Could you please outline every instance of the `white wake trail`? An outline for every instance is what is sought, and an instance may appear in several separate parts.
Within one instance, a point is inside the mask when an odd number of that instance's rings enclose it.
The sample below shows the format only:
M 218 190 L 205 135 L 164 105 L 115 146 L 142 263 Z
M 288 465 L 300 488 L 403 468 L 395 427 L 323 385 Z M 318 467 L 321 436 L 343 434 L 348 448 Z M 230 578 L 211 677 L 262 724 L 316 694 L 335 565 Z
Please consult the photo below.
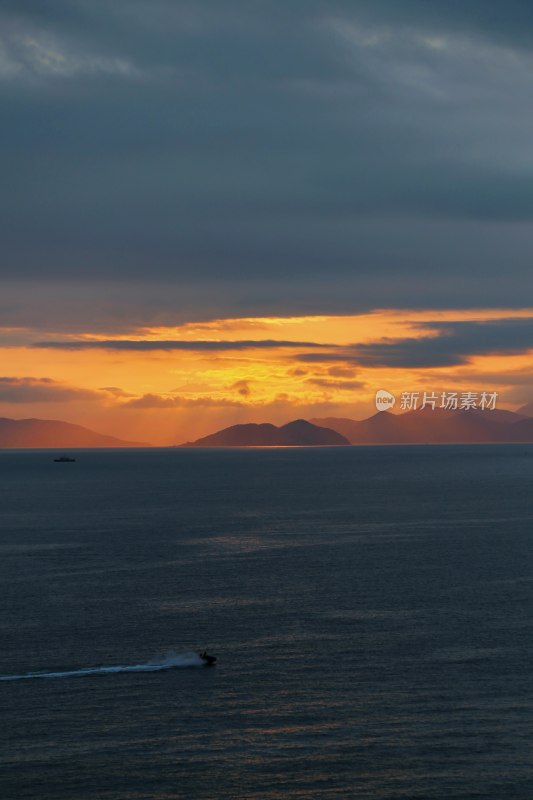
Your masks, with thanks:
M 205 667 L 205 663 L 196 652 L 188 652 L 180 654 L 169 654 L 163 661 L 151 661 L 146 663 L 133 665 L 117 665 L 81 668 L 73 670 L 46 672 L 32 672 L 10 675 L 0 675 L 1 682 L 35 679 L 46 679 L 67 678 L 120 673 L 127 672 L 154 672 L 179 668 Z

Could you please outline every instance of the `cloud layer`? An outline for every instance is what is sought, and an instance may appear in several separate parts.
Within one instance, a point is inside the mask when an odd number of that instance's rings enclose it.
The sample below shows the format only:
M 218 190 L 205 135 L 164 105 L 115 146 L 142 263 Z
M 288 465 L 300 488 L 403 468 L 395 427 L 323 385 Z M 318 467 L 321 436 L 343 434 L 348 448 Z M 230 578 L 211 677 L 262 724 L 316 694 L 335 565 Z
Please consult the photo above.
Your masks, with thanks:
M 282 349 L 299 347 L 320 348 L 328 348 L 332 345 L 310 342 L 274 340 L 232 340 L 228 341 L 212 340 L 158 340 L 154 339 L 130 340 L 121 339 L 109 340 L 64 339 L 64 340 L 35 342 L 31 347 L 39 349 L 86 350 L 107 350 L 148 352 L 149 351 L 196 351 L 200 352 L 235 351 L 255 349 Z
M 72 386 L 48 378 L 26 377 L 0 376 L 0 403 L 14 404 L 51 403 L 64 403 L 101 400 L 102 396 L 99 392 Z
M 63 287 L 47 312 L 67 315 L 82 282 L 95 287 L 105 306 L 109 281 L 128 284 L 103 313 L 109 325 L 116 314 L 152 322 L 158 314 L 199 319 L 218 314 L 346 312 L 355 308 L 519 305 L 531 284 L 530 254 L 533 247 L 531 173 L 533 54 L 533 11 L 523 2 L 426 3 L 421 0 L 311 0 L 262 4 L 238 0 L 149 0 L 17 2 L 6 0 L 0 10 L 0 96 L 3 104 L 1 213 L 4 221 L 2 268 L 4 313 L 11 322 L 40 313 L 34 285 L 57 280 Z M 75 316 L 95 314 L 83 301 Z M 16 286 L 28 288 L 22 305 Z

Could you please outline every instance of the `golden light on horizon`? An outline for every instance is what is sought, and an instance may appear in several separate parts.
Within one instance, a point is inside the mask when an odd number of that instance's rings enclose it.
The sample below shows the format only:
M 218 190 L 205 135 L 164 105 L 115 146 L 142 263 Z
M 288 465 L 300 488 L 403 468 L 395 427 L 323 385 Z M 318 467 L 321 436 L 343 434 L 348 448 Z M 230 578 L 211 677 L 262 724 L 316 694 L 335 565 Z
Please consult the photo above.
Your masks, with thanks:
M 379 310 L 352 316 L 267 317 L 213 320 L 176 326 L 144 327 L 126 335 L 110 335 L 100 331 L 78 335 L 59 334 L 52 338 L 37 331 L 19 331 L 21 342 L 2 348 L 3 375 L 21 381 L 31 378 L 51 383 L 33 385 L 24 384 L 27 397 L 11 402 L 5 396 L 0 399 L 0 413 L 5 416 L 37 416 L 66 419 L 118 435 L 164 444 L 198 436 L 223 426 L 245 421 L 284 423 L 294 417 L 347 416 L 358 418 L 372 414 L 375 392 L 383 387 L 395 393 L 410 390 L 447 390 L 461 388 L 503 390 L 510 407 L 520 403 L 504 390 L 527 378 L 533 362 L 530 351 L 476 353 L 450 364 L 405 365 L 381 364 L 373 355 L 375 347 L 388 351 L 393 344 L 441 338 L 440 324 L 529 320 L 533 310 L 479 309 L 475 310 Z M 52 345 L 35 347 L 32 342 L 52 341 Z M 70 397 L 57 387 L 74 387 Z M 53 400 L 54 390 L 60 399 Z

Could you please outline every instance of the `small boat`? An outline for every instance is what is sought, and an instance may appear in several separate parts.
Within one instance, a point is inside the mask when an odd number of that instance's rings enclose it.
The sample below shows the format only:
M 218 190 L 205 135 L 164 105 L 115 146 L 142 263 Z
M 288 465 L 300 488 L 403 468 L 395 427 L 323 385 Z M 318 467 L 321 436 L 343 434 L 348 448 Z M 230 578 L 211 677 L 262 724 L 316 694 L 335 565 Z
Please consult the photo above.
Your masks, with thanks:
M 214 656 L 208 655 L 205 651 L 198 654 L 200 658 L 204 663 L 205 666 L 212 666 L 214 665 L 216 661 L 216 657 Z
M 54 459 L 54 462 L 63 463 L 71 462 L 75 462 L 76 460 L 77 459 L 66 456 L 61 456 L 59 457 Z

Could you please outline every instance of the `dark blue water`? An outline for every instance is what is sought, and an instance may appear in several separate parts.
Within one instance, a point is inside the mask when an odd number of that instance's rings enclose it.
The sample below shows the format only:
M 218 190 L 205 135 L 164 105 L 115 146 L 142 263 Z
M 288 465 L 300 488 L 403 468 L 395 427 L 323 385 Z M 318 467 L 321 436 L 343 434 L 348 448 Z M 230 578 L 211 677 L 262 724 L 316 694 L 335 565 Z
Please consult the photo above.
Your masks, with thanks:
M 237 798 L 246 800 L 358 798 L 359 799 L 533 798 L 533 449 L 532 445 L 253 450 L 80 451 L 74 464 L 53 464 L 51 452 L 1 452 L 0 457 L 0 674 L 12 680 L 0 680 L 0 799 L 5 800 L 167 800 L 171 798 Z M 188 653 L 204 647 L 219 656 L 216 668 L 200 668 Z

